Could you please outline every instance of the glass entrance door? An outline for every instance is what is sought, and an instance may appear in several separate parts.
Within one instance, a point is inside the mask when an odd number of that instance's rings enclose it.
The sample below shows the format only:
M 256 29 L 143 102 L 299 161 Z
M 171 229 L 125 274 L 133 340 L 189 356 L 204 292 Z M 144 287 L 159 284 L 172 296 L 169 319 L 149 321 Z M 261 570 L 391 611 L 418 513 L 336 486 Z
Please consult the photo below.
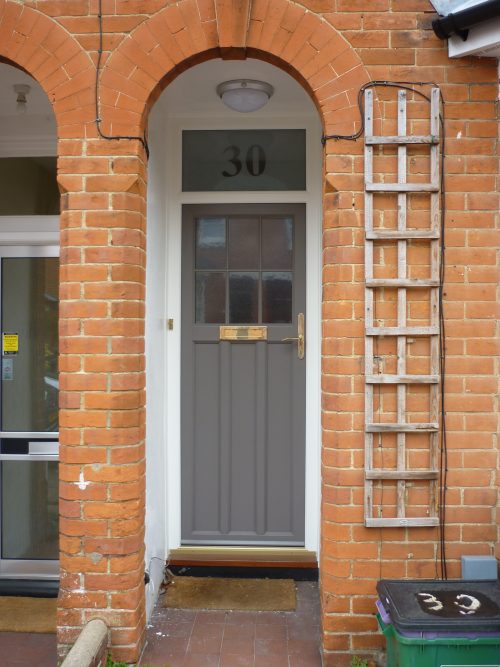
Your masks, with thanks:
M 32 578 L 55 577 L 58 573 L 58 309 L 59 273 L 58 247 L 11 247 L 0 249 L 0 303 L 2 355 L 1 360 L 0 427 L 0 577 L 27 577 Z

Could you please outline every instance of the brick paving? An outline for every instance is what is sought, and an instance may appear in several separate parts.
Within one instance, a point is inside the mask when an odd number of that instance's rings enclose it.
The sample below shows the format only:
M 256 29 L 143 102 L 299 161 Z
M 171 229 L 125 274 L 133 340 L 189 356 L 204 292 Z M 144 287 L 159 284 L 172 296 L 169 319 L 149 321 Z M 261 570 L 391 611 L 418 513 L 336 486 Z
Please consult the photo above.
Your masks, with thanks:
M 147 633 L 147 644 L 140 663 L 141 667 L 266 667 L 321 667 L 320 648 L 320 617 L 318 585 L 311 582 L 297 582 L 297 609 L 293 612 L 202 611 L 167 609 L 161 606 L 161 599 L 154 612 Z
M 56 634 L 41 634 L 9 632 L 0 632 L 0 663 L 1 667 L 55 667 L 57 660 Z

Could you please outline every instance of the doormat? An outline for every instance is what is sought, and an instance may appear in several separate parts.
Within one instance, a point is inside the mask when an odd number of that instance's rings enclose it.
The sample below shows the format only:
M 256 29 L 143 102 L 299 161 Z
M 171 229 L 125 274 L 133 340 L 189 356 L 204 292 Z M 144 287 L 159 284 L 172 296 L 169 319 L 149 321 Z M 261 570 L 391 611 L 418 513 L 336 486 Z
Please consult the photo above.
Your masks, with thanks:
M 174 578 L 172 582 L 167 588 L 164 603 L 165 607 L 183 609 L 231 610 L 266 611 L 293 611 L 296 607 L 296 593 L 295 582 L 290 579 L 249 579 L 181 576 Z
M 52 633 L 56 633 L 56 620 L 57 598 L 42 598 L 20 597 L 0 596 L 0 632 Z

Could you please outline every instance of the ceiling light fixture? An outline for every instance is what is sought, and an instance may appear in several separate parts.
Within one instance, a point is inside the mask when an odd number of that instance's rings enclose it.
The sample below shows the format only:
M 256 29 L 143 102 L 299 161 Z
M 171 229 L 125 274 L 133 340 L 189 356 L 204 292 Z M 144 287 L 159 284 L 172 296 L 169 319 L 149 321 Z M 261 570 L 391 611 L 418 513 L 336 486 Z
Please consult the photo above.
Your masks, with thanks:
M 31 86 L 26 84 L 14 84 L 13 89 L 17 96 L 16 101 L 16 110 L 18 114 L 25 114 L 27 109 L 27 96 L 31 90 Z
M 268 83 L 256 80 L 246 79 L 237 79 L 224 82 L 218 85 L 216 89 L 217 94 L 228 108 L 243 113 L 253 112 L 263 107 L 269 100 L 274 92 L 273 86 Z

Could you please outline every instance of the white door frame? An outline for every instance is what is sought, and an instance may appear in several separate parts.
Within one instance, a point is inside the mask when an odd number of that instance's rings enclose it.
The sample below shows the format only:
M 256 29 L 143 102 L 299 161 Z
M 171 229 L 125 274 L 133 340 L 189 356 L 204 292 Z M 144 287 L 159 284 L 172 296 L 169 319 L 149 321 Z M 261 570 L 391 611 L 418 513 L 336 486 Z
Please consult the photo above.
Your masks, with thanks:
M 321 145 L 321 129 L 319 120 L 311 116 L 261 117 L 246 116 L 241 120 L 233 114 L 226 117 L 208 118 L 201 116 L 170 117 L 167 121 L 164 149 L 167 155 L 166 209 L 167 213 L 166 274 L 167 295 L 166 317 L 173 320 L 173 329 L 167 332 L 166 347 L 165 388 L 166 407 L 165 411 L 167 504 L 166 536 L 167 550 L 178 549 L 181 543 L 180 441 L 180 393 L 181 370 L 180 361 L 181 331 L 181 217 L 183 204 L 304 203 L 306 208 L 306 444 L 305 497 L 305 549 L 319 553 L 320 509 L 321 394 L 321 278 L 322 256 L 322 209 L 321 204 L 323 159 Z M 182 133 L 183 129 L 306 129 L 306 190 L 282 192 L 182 192 Z

